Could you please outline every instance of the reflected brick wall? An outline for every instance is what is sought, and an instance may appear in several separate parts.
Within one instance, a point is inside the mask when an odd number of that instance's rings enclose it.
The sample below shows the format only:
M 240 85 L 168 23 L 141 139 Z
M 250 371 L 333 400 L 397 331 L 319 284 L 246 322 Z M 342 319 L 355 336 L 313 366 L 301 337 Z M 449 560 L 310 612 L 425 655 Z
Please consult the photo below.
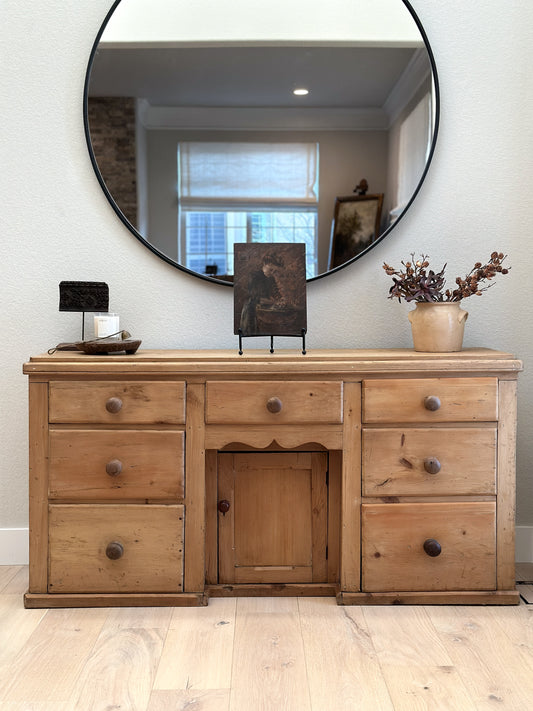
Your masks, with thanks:
M 133 225 L 137 227 L 137 196 L 136 173 L 135 132 L 135 99 L 120 97 L 91 97 L 88 103 L 88 117 L 92 144 L 98 167 L 111 194 L 125 216 Z

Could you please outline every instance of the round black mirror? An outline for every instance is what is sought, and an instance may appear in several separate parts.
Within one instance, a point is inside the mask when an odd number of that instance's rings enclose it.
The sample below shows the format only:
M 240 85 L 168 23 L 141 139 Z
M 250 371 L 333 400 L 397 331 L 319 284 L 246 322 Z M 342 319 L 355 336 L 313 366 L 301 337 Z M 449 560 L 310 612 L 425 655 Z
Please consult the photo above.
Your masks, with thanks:
M 246 241 L 306 242 L 308 280 L 320 278 L 360 258 L 389 235 L 414 200 L 427 172 L 435 148 L 439 116 L 439 87 L 434 59 L 424 30 L 408 0 L 387 0 L 399 15 L 392 24 L 396 31 L 382 30 L 382 17 L 365 17 L 366 33 L 350 36 L 287 40 L 282 36 L 256 40 L 246 37 L 213 40 L 185 37 L 151 1 L 116 0 L 104 21 L 91 51 L 85 83 L 84 122 L 90 156 L 99 181 L 114 210 L 135 237 L 166 262 L 209 281 L 232 285 L 233 243 Z M 166 32 L 160 37 L 151 29 L 158 20 Z M 365 14 L 373 12 L 367 3 L 360 3 Z M 328 11 L 334 18 L 336 9 L 328 4 Z

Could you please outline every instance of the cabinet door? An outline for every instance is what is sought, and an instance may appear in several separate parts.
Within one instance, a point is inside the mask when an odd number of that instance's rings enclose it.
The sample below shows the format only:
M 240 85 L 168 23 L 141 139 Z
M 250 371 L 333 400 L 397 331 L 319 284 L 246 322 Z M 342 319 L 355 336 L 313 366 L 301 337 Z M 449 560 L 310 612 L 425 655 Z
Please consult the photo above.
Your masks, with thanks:
M 327 454 L 320 452 L 277 453 L 272 452 L 252 453 L 219 453 L 218 458 L 218 481 L 219 583 L 300 583 L 323 582 L 327 580 L 326 550 L 327 542 Z

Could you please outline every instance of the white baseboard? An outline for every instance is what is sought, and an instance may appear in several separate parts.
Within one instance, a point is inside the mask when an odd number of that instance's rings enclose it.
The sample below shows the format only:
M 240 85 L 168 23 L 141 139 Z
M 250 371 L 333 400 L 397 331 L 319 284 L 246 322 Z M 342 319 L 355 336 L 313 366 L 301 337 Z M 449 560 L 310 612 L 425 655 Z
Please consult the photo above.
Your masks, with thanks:
M 26 528 L 6 528 L 0 530 L 0 565 L 24 565 L 28 564 L 28 548 L 29 530 Z M 515 560 L 518 562 L 533 562 L 533 526 L 516 526 L 516 551 Z
M 515 558 L 516 562 L 524 562 L 533 563 L 533 526 L 516 526 L 516 535 Z
M 0 530 L 0 565 L 24 565 L 28 564 L 28 552 L 29 528 L 4 528 Z

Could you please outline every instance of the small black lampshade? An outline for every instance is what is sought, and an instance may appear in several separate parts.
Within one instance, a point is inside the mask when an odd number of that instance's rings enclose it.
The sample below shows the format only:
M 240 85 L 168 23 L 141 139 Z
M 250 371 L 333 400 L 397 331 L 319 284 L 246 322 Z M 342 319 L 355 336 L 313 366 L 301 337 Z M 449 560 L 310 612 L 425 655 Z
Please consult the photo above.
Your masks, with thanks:
M 108 284 L 101 282 L 62 281 L 59 285 L 60 300 L 59 301 L 59 311 L 82 312 L 107 312 L 109 309 L 109 289 Z

